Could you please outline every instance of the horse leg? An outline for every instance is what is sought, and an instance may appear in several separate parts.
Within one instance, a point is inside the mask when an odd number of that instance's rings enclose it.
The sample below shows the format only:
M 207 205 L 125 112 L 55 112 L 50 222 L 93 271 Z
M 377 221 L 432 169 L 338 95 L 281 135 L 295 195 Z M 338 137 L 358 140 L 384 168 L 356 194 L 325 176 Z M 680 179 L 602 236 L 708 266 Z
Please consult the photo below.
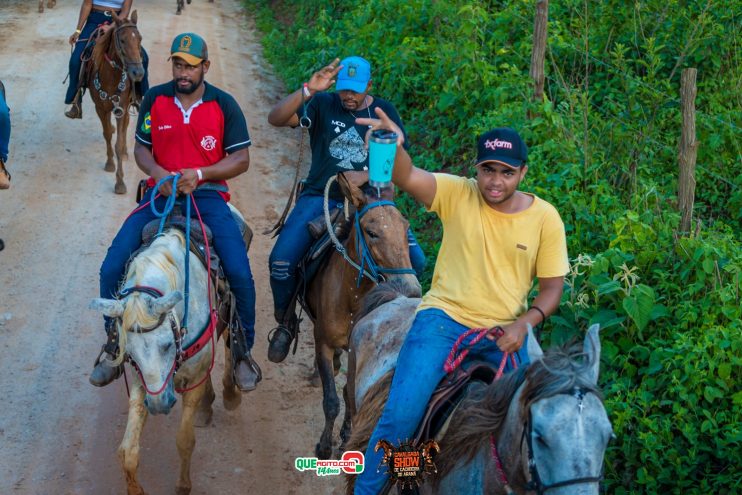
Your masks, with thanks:
M 315 452 L 317 457 L 321 459 L 327 459 L 331 456 L 334 424 L 339 412 L 339 401 L 335 387 L 333 364 L 334 349 L 322 343 L 316 343 L 316 361 L 323 388 L 323 409 L 325 417 L 325 426 L 321 436 L 320 441 L 316 446 Z
M 180 474 L 178 482 L 176 484 L 176 495 L 189 495 L 192 485 L 190 477 L 190 466 L 192 454 L 195 444 L 194 421 L 194 414 L 202 400 L 206 389 L 205 383 L 194 389 L 183 393 L 183 411 L 180 426 L 176 438 L 176 442 L 181 462 Z
M 111 116 L 111 112 L 105 111 L 102 107 L 103 103 L 100 104 L 96 103 L 95 107 L 103 128 L 103 135 L 106 142 L 107 152 L 107 160 L 103 169 L 108 172 L 113 172 L 115 169 L 113 158 L 114 151 L 111 142 L 114 131 L 113 125 L 110 121 Z
M 204 383 L 205 387 L 205 392 L 197 410 L 196 409 L 194 424 L 198 427 L 204 427 L 211 423 L 213 412 L 212 405 L 215 399 L 215 394 L 210 374 Z
M 341 441 L 339 446 L 339 450 L 341 453 L 345 451 L 345 447 L 346 443 L 350 437 L 351 429 L 351 411 L 349 395 L 347 382 L 343 389 L 343 396 L 345 407 L 344 418 L 342 426 L 339 434 Z
M 126 151 L 126 143 L 127 131 L 129 120 L 129 116 L 128 112 L 124 112 L 124 114 L 120 119 L 116 119 L 117 131 L 115 151 L 117 160 L 116 171 L 116 181 L 114 191 L 117 194 L 126 194 L 127 189 L 123 179 L 124 175 L 123 168 L 123 156 Z
M 144 404 L 144 391 L 140 384 L 136 383 L 131 388 L 129 400 L 129 407 L 126 431 L 118 450 L 118 456 L 123 468 L 127 485 L 127 491 L 128 495 L 144 495 L 145 493 L 142 487 L 137 480 L 137 470 L 139 462 L 139 454 L 140 436 L 148 414 Z
M 340 358 L 342 355 L 342 350 L 336 348 L 333 358 L 334 376 L 336 376 L 339 374 L 341 367 L 341 363 Z M 313 387 L 320 387 L 321 383 L 319 372 L 315 361 L 312 375 L 310 377 L 310 382 Z
M 56 0 L 48 0 L 47 5 L 47 7 L 51 8 L 55 7 L 56 3 Z
M 176 15 L 181 15 L 183 7 L 183 0 L 176 0 L 177 9 L 176 11 Z
M 226 339 L 230 337 L 227 335 L 225 338 L 225 361 L 222 381 L 223 389 L 223 404 L 226 410 L 234 410 L 240 405 L 242 396 L 238 391 L 233 379 L 232 366 L 231 352 L 226 343 Z
M 38 11 L 39 13 L 43 13 L 44 11 L 44 0 L 39 0 L 38 7 Z

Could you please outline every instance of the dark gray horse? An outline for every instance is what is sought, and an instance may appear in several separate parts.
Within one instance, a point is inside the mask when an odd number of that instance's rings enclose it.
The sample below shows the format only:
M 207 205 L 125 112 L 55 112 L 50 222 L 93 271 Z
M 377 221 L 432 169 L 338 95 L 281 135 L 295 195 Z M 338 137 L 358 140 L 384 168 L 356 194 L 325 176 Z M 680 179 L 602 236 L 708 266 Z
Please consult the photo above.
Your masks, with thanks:
M 536 492 L 551 495 L 598 495 L 604 455 L 612 430 L 597 385 L 600 353 L 599 326 L 594 324 L 588 331 L 582 346 L 557 347 L 544 354 L 530 331 L 528 347 L 531 364 L 520 368 L 489 385 L 478 383 L 470 387 L 460 406 L 453 415 L 444 435 L 438 439 L 440 453 L 435 460 L 439 473 L 422 485 L 422 493 L 474 495 Z M 350 346 L 355 365 L 348 375 L 355 386 L 355 405 L 357 412 L 352 419 L 352 434 L 345 449 L 365 451 L 368 440 L 385 404 L 396 358 L 412 321 L 419 299 L 406 298 L 381 286 L 366 297 L 382 303 L 359 319 L 353 330 Z M 352 493 L 354 479 L 350 477 L 348 493 Z M 498 470 L 495 451 L 502 469 Z
M 185 2 L 190 5 L 191 4 L 191 0 L 184 0 L 176 0 L 177 9 L 176 12 L 177 15 L 181 15 L 181 14 L 185 7 Z M 214 0 L 207 0 L 210 1 L 208 2 L 213 4 Z

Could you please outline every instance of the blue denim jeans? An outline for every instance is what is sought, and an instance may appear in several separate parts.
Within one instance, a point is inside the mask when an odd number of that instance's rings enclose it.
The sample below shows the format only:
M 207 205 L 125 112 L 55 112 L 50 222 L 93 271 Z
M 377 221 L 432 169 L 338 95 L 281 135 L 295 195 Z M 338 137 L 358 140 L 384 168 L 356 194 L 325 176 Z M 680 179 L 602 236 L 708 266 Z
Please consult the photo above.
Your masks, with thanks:
M 4 162 L 6 162 L 8 158 L 9 148 L 9 143 L 11 130 L 11 126 L 9 109 L 1 91 L 0 94 L 0 159 Z
M 374 452 L 374 448 L 379 440 L 384 439 L 397 446 L 399 439 L 412 438 L 424 414 L 429 400 L 436 387 L 445 376 L 444 363 L 456 341 L 468 328 L 456 322 L 440 309 L 426 309 L 418 312 L 399 354 L 388 400 L 369 442 L 365 457 L 365 470 L 357 477 L 354 494 L 359 495 L 376 495 L 387 481 L 386 466 L 378 467 L 384 451 Z M 501 363 L 502 353 L 494 341 L 484 338 L 471 348 L 466 360 L 473 359 L 489 362 L 496 366 Z M 520 366 L 528 362 L 525 342 L 515 357 Z M 509 361 L 505 371 L 511 371 Z M 466 340 L 461 349 L 471 340 Z
M 237 312 L 245 330 L 248 349 L 252 348 L 254 341 L 255 311 L 255 287 L 243 238 L 227 204 L 218 192 L 210 190 L 198 190 L 192 193 L 204 222 L 210 227 L 213 235 L 213 247 L 220 259 L 224 272 L 237 301 Z M 155 218 L 149 204 L 130 215 L 125 221 L 109 248 L 100 270 L 100 298 L 115 298 L 131 254 L 141 246 L 141 233 L 144 226 Z M 157 211 L 162 211 L 167 198 L 161 196 L 156 199 Z M 146 194 L 139 206 L 147 204 L 150 196 Z M 191 218 L 198 218 L 195 209 L 191 207 Z M 182 213 L 186 211 L 183 199 L 178 199 L 182 204 Z
M 102 24 L 112 22 L 112 18 L 107 16 L 103 12 L 92 11 L 88 17 L 79 37 L 74 47 L 69 63 L 69 85 L 66 93 L 65 104 L 69 104 L 73 101 L 79 85 L 79 74 L 82 63 L 81 57 L 88 40 L 97 27 Z M 143 79 L 138 84 L 141 95 L 144 95 L 149 88 L 148 77 L 148 55 L 142 46 L 142 51 L 143 65 L 145 73 Z
M 287 310 L 294 292 L 298 283 L 297 270 L 298 265 L 311 246 L 314 240 L 306 226 L 309 222 L 323 214 L 323 196 L 313 195 L 301 195 L 287 218 L 269 257 L 270 281 L 273 296 L 275 313 L 277 320 L 281 319 Z M 411 263 L 419 280 L 425 267 L 426 259 L 411 230 L 408 230 L 408 237 Z M 329 206 L 331 212 L 338 208 L 342 208 L 343 203 L 330 200 Z

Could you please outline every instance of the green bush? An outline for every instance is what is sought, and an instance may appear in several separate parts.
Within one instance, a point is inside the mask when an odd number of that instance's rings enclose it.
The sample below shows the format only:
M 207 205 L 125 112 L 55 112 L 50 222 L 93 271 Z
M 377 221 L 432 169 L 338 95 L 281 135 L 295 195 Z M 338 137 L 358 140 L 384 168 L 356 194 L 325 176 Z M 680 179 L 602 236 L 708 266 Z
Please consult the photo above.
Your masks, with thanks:
M 556 205 L 565 223 L 572 263 L 559 313 L 546 323 L 545 346 L 580 335 L 590 323 L 601 323 L 604 364 L 601 377 L 609 413 L 618 437 L 606 456 L 606 485 L 610 493 L 732 494 L 740 491 L 742 393 L 739 387 L 742 359 L 740 281 L 742 277 L 742 115 L 739 96 L 740 67 L 739 0 L 723 4 L 669 0 L 587 2 L 574 0 L 550 3 L 545 97 L 534 103 L 529 72 L 534 10 L 533 2 L 392 0 L 345 2 L 322 0 L 281 0 L 269 3 L 244 0 L 264 34 L 265 53 L 289 88 L 298 88 L 314 71 L 336 57 L 360 54 L 374 65 L 373 93 L 395 102 L 409 131 L 414 164 L 429 170 L 471 174 L 477 133 L 503 124 L 517 128 L 529 145 L 529 171 L 522 187 Z M 696 130 L 699 142 L 694 226 L 692 234 L 680 234 L 677 207 L 678 143 L 681 128 L 679 77 L 685 67 L 698 68 Z M 418 204 L 404 196 L 398 201 L 432 260 L 440 244 L 440 224 Z M 423 283 L 429 284 L 433 262 Z

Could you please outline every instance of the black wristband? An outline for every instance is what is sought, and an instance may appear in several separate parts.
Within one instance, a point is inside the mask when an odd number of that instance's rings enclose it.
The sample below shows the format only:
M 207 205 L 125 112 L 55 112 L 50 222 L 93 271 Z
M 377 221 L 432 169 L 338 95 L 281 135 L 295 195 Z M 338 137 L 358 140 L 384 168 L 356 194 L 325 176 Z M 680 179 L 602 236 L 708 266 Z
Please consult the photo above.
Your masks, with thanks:
M 546 319 L 546 315 L 545 314 L 538 306 L 533 305 L 529 307 L 528 311 L 531 311 L 529 310 L 534 309 L 538 311 L 542 317 L 542 322 L 539 324 L 543 324 L 544 323 Z

